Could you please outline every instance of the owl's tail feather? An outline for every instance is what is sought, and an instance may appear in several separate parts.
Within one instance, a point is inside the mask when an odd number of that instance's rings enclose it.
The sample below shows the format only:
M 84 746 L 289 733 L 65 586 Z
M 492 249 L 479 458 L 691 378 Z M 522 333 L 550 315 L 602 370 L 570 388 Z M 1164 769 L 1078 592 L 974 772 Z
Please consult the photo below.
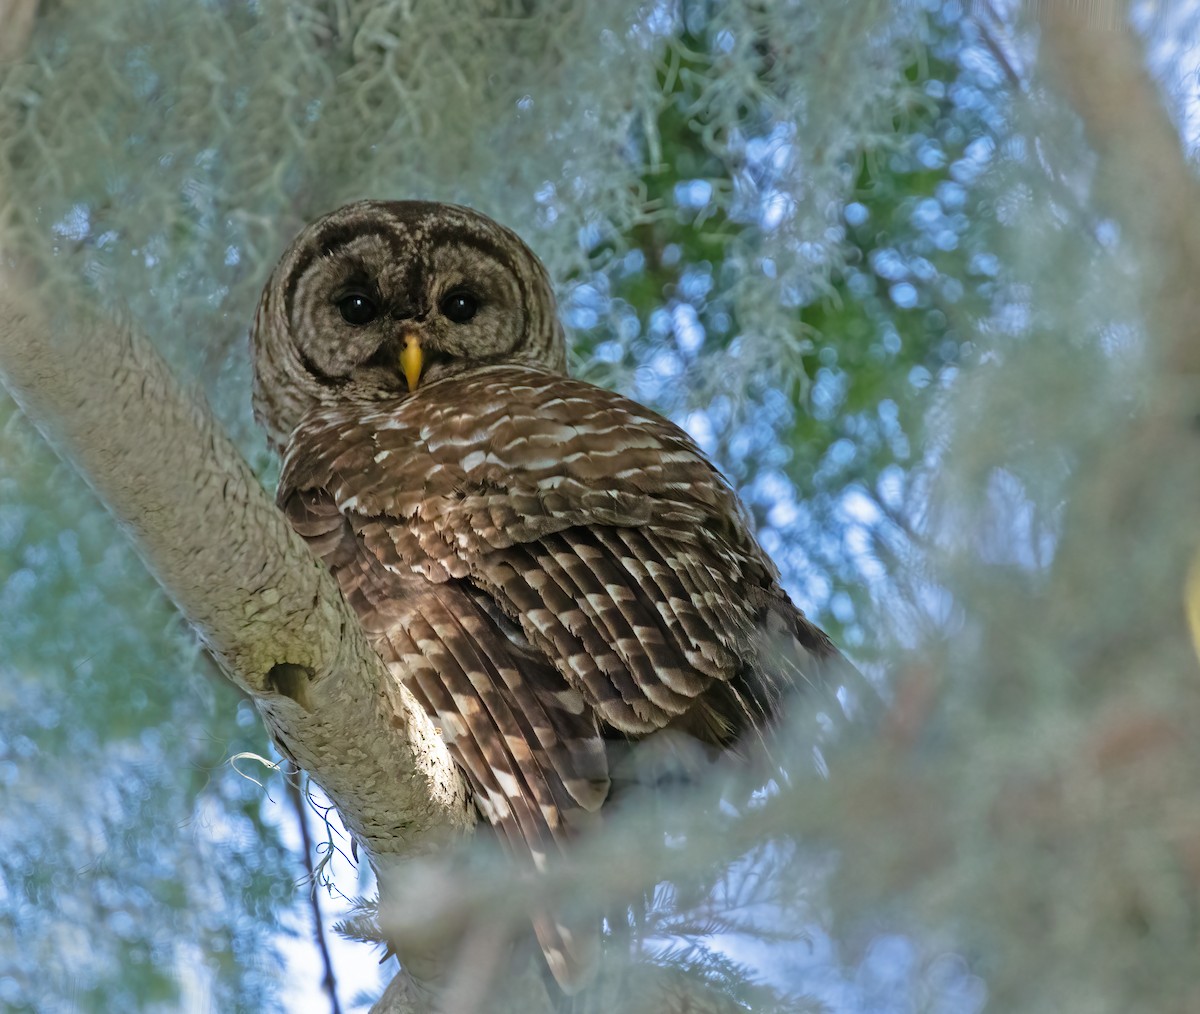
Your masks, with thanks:
M 466 585 L 436 585 L 422 604 L 421 617 L 409 621 L 427 652 L 438 649 L 436 672 L 414 667 L 407 682 L 425 708 L 437 716 L 452 752 L 473 786 L 476 804 L 521 867 L 535 874 L 528 882 L 536 893 L 536 871 L 563 854 L 575 837 L 594 826 L 609 789 L 607 752 L 594 714 L 565 683 L 551 664 L 505 627 L 505 620 Z M 578 992 L 593 979 L 599 966 L 602 923 L 598 912 L 561 911 L 556 901 L 550 908 L 539 898 L 530 916 L 551 973 L 566 994 Z
M 753 638 L 753 662 L 742 667 L 729 685 L 737 700 L 742 720 L 736 731 L 736 740 L 761 738 L 762 733 L 776 729 L 779 719 L 788 713 L 788 698 L 795 693 L 815 694 L 822 699 L 830 695 L 842 682 L 858 673 L 824 631 L 811 622 L 780 590 L 777 597 L 764 612 Z
M 574 926 L 567 926 L 561 916 L 535 912 L 533 919 L 534 930 L 550 970 L 562 991 L 568 995 L 574 995 L 589 985 L 595 977 L 600 964 L 601 950 L 600 926 L 594 917 L 587 921 L 582 920 Z

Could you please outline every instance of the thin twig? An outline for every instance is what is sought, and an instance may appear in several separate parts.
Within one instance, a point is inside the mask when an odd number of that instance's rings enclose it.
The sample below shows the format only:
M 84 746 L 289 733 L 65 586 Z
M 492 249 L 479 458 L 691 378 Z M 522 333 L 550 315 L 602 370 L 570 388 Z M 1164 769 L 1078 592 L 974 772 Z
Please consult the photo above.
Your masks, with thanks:
M 294 762 L 288 762 L 285 782 L 288 794 L 296 813 L 300 830 L 302 861 L 306 871 L 306 879 L 310 886 L 308 894 L 313 920 L 313 936 L 325 970 L 323 985 L 331 999 L 331 1014 L 343 1014 L 338 997 L 336 978 L 324 931 L 315 871 L 312 863 L 313 843 L 308 825 L 304 794 L 300 788 L 302 772 Z

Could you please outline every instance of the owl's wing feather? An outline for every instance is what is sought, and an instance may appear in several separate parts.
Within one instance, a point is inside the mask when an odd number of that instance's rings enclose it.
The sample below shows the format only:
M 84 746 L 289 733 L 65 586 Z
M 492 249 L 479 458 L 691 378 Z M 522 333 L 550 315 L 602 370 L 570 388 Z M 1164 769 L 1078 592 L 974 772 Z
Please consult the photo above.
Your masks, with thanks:
M 282 507 L 294 527 L 330 566 L 379 654 L 439 725 L 449 749 L 471 784 L 477 806 L 515 856 L 528 855 L 540 867 L 547 854 L 587 827 L 609 791 L 608 761 L 595 716 L 579 693 L 568 688 L 548 660 L 522 643 L 524 638 L 487 597 L 461 581 L 432 582 L 421 575 L 390 569 L 368 547 L 391 546 L 379 531 L 395 522 L 343 514 L 331 495 L 312 489 L 282 494 Z M 534 929 L 556 979 L 569 992 L 588 979 L 598 959 L 598 926 L 572 926 L 553 913 L 533 912 Z
M 611 392 L 532 367 L 504 365 L 481 368 L 426 385 L 410 398 L 375 406 L 348 406 L 312 415 L 286 458 L 285 486 L 326 489 L 376 560 L 397 575 L 420 574 L 434 582 L 463 581 L 486 595 L 614 731 L 641 735 L 677 721 L 692 705 L 725 707 L 732 693 L 751 713 L 727 717 L 730 732 L 760 721 L 789 681 L 810 679 L 824 660 L 839 657 L 826 636 L 799 613 L 778 586 L 778 573 L 754 540 L 737 496 L 686 434 L 666 420 Z M 764 665 L 763 637 L 767 630 L 792 642 L 793 672 L 783 675 Z
M 514 783 L 513 795 L 570 814 L 579 809 L 595 811 L 607 792 L 606 759 L 595 716 L 578 693 L 567 688 L 549 660 L 525 645 L 523 637 L 487 597 L 463 581 L 432 582 L 418 574 L 401 570 L 385 534 L 394 521 L 343 514 L 333 496 L 310 489 L 281 495 L 282 506 L 292 525 L 331 568 L 376 649 L 412 686 L 428 712 L 438 718 L 447 740 L 460 752 L 470 744 L 485 751 L 462 761 L 473 781 L 485 792 L 484 808 L 498 808 Z M 532 840 L 546 831 L 539 816 L 536 827 L 528 825 Z
M 602 802 L 610 785 L 603 735 L 639 736 L 673 725 L 722 746 L 768 719 L 788 684 L 810 679 L 823 661 L 840 657 L 823 633 L 804 618 L 779 587 L 777 572 L 755 542 L 736 494 L 687 436 L 670 422 L 613 393 L 529 366 L 489 366 L 431 383 L 395 403 L 331 408 L 309 413 L 288 446 L 279 498 L 292 523 L 330 565 L 376 646 L 438 720 L 489 821 L 498 825 L 511 846 L 543 857 L 549 845 L 561 845 Z M 569 986 L 587 942 L 542 916 L 537 928 L 560 981 Z

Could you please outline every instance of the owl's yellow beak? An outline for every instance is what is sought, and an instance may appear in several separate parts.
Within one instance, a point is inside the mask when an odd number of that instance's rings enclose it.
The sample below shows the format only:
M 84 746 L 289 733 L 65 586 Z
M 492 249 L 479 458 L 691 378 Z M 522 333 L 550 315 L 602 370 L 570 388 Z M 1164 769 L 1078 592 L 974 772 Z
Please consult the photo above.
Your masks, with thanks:
M 416 390 L 422 369 L 423 363 L 423 354 L 419 337 L 413 334 L 408 334 L 404 339 L 404 346 L 400 355 L 400 364 L 408 385 L 409 391 L 412 392 Z

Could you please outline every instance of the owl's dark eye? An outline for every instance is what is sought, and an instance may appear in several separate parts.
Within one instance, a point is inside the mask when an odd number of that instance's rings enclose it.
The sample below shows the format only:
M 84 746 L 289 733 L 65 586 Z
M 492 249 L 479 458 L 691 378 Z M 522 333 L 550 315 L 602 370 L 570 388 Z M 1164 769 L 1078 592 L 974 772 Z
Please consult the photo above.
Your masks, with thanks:
M 440 305 L 440 312 L 452 322 L 461 324 L 467 322 L 476 315 L 478 308 L 478 302 L 475 297 L 468 292 L 461 290 L 457 290 L 444 297 Z
M 373 299 L 361 293 L 351 293 L 339 300 L 337 305 L 342 318 L 348 323 L 354 326 L 363 326 L 370 323 L 378 317 L 378 307 Z

